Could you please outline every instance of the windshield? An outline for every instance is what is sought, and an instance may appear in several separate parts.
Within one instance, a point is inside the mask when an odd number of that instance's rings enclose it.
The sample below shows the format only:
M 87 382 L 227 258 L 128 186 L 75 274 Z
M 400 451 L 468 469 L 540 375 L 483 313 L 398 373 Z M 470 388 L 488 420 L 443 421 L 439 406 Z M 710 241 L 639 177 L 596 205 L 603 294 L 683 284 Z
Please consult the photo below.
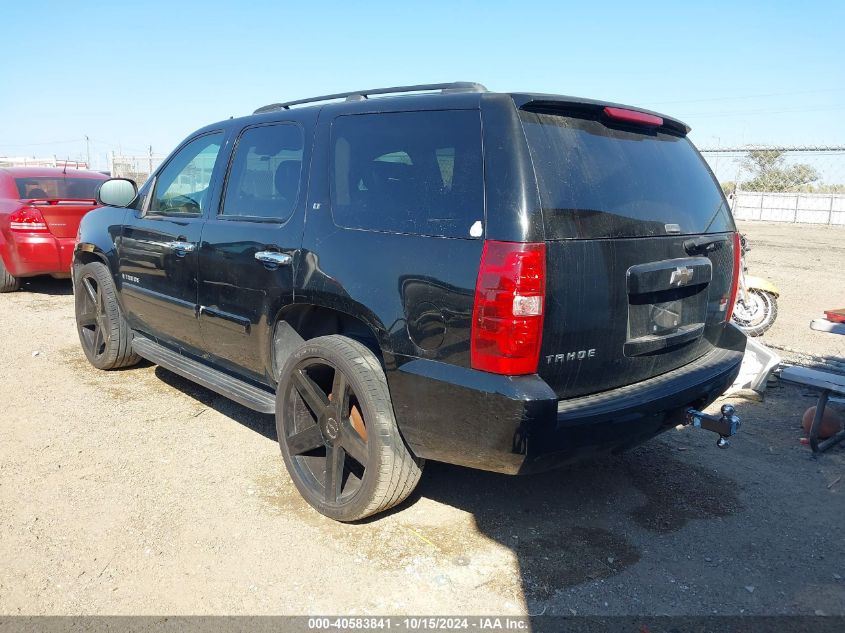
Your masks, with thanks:
M 17 188 L 21 199 L 52 199 L 75 200 L 95 200 L 97 188 L 104 180 L 93 178 L 82 178 L 69 176 L 67 177 L 33 177 L 16 179 Z
M 686 138 L 650 128 L 609 127 L 601 121 L 542 112 L 520 111 L 539 185 L 548 239 L 633 237 L 720 232 L 734 230 L 733 222 L 721 191 L 702 158 Z

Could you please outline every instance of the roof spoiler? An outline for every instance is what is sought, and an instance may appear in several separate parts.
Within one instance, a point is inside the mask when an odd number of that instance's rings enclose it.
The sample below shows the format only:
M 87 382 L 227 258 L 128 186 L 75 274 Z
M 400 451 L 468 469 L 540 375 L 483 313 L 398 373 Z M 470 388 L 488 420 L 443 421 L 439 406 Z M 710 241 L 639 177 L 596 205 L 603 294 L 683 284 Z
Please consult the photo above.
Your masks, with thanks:
M 643 118 L 657 118 L 662 119 L 662 127 L 686 135 L 691 131 L 690 126 L 679 120 L 659 113 L 644 109 L 620 104 L 571 97 L 551 95 L 513 95 L 517 106 L 521 109 L 529 111 L 550 112 L 564 110 L 575 114 L 579 113 L 604 118 L 611 118 L 618 121 L 623 119 L 618 116 L 608 116 L 607 111 L 621 111 L 643 115 Z

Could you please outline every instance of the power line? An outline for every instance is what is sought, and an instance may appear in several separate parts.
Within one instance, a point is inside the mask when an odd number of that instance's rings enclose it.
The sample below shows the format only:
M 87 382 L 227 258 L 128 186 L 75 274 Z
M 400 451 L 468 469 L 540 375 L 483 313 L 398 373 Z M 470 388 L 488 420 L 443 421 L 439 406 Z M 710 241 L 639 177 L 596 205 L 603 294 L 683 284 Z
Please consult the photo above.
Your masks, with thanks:
M 838 106 L 806 107 L 800 107 L 770 110 L 768 109 L 746 110 L 739 110 L 716 112 L 708 112 L 690 113 L 679 115 L 682 118 L 720 117 L 724 116 L 739 115 L 770 114 L 795 113 L 830 111 L 840 110 L 845 109 L 845 105 L 836 105 Z
M 51 145 L 61 145 L 79 143 L 80 145 L 84 143 L 94 143 L 105 146 L 109 148 L 118 148 L 135 152 L 144 153 L 148 150 L 134 147 L 125 146 L 120 143 L 115 143 L 84 136 L 76 139 L 53 141 L 45 141 L 30 143 L 9 143 L 0 141 L 0 147 L 16 148 L 17 147 L 37 147 Z
M 91 138 L 90 137 L 90 141 L 99 144 L 104 145 L 110 148 L 118 148 L 122 150 L 128 150 L 134 152 L 147 153 L 147 148 L 141 149 L 124 145 L 121 143 L 112 143 L 107 141 Z
M 80 143 L 84 141 L 84 138 L 75 139 L 60 141 L 48 141 L 32 143 L 12 143 L 0 142 L 0 146 L 13 147 L 26 147 L 35 146 L 54 145 L 76 143 Z
M 823 89 L 804 91 L 800 91 L 746 95 L 726 97 L 718 97 L 701 99 L 668 101 L 656 102 L 649 102 L 655 105 L 668 105 L 675 104 L 698 103 L 715 102 L 772 97 L 779 96 L 788 96 L 837 92 L 845 91 L 845 88 L 836 88 L 832 89 Z

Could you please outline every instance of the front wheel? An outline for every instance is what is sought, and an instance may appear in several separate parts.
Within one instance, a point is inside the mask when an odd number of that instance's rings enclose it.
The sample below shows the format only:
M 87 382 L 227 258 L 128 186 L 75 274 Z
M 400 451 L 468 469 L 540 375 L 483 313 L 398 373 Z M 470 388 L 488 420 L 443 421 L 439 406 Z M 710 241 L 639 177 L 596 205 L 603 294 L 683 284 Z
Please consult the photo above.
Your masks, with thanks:
M 770 329 L 774 323 L 778 312 L 777 297 L 769 292 L 754 288 L 747 290 L 748 298 L 747 302 L 738 297 L 734 309 L 732 320 L 739 328 L 749 336 L 755 337 L 760 336 Z
M 388 509 L 406 499 L 416 486 L 421 476 L 424 461 L 415 457 L 406 446 L 397 426 L 385 376 L 380 363 L 371 350 L 358 342 L 342 336 L 332 335 L 306 341 L 292 354 L 283 367 L 277 392 L 276 429 L 284 461 L 294 483 L 305 500 L 322 514 L 338 521 L 355 521 Z
M 133 352 L 131 342 L 131 331 L 121 314 L 117 299 L 116 288 L 108 269 L 104 264 L 93 262 L 84 265 L 77 270 L 74 282 L 76 320 L 78 333 L 83 350 L 90 363 L 96 368 L 106 370 L 128 367 L 137 364 L 141 358 Z

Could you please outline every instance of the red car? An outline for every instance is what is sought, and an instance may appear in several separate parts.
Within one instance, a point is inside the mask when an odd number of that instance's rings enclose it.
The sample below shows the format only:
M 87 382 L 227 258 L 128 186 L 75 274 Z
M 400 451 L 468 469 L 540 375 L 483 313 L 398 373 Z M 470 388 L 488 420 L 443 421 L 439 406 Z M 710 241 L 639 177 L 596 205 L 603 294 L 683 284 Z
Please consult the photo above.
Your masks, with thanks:
M 95 199 L 97 188 L 108 177 L 98 172 L 52 168 L 17 167 L 13 168 L 0 168 L 0 292 L 11 292 L 20 288 L 20 278 L 46 274 L 58 277 L 69 277 L 75 239 L 80 221 L 84 214 L 96 206 Z

